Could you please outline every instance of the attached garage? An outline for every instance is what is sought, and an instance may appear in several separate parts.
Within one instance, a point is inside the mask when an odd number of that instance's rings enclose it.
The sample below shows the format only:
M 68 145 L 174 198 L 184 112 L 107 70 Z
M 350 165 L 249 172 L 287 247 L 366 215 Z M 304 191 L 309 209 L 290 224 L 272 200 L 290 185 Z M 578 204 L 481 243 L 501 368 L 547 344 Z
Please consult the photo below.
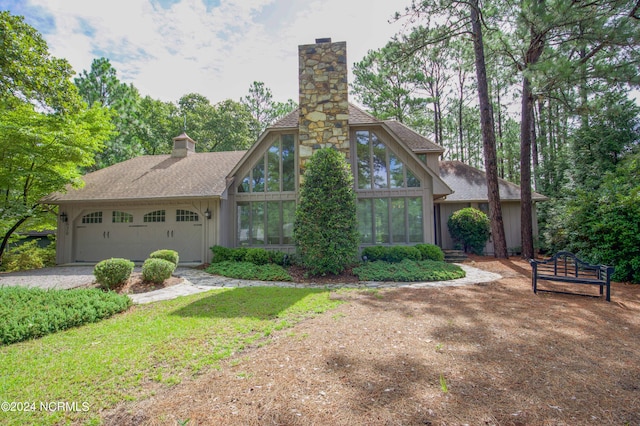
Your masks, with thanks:
M 113 257 L 121 257 L 136 261 L 144 261 L 152 251 L 160 249 L 172 249 L 178 251 L 182 262 L 203 262 L 203 216 L 195 211 L 193 206 L 184 206 L 168 207 L 159 206 L 142 209 L 106 209 L 88 212 L 78 215 L 74 222 L 74 262 L 97 262 L 103 259 Z
M 58 206 L 59 214 L 57 241 L 57 260 L 58 264 L 79 263 L 94 263 L 112 257 L 120 257 L 142 263 L 154 250 L 171 249 L 178 251 L 181 263 L 205 263 L 211 258 L 210 246 L 221 244 L 221 236 L 226 232 L 221 223 L 220 205 L 227 197 L 228 175 L 246 151 L 195 153 L 195 142 L 183 133 L 174 139 L 173 154 L 137 157 L 85 175 L 83 187 L 78 189 L 69 187 L 65 193 L 53 193 L 42 202 Z

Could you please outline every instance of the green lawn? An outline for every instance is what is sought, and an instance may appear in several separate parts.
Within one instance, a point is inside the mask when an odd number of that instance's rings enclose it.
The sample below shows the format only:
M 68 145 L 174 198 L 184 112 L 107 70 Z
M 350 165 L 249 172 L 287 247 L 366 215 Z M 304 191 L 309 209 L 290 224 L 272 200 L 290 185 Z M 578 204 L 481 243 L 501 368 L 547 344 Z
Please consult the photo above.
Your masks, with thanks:
M 124 400 L 133 400 L 149 396 L 144 383 L 157 382 L 170 386 L 209 368 L 216 368 L 220 360 L 231 356 L 251 344 L 264 344 L 273 331 L 289 327 L 306 318 L 336 307 L 340 302 L 329 299 L 329 292 L 325 290 L 256 287 L 218 290 L 155 304 L 136 306 L 105 321 L 67 330 L 38 339 L 0 347 L 0 424 L 16 425 L 33 424 L 54 424 L 75 421 L 99 425 L 99 411 Z M 6 411 L 24 408 L 24 403 L 33 412 Z

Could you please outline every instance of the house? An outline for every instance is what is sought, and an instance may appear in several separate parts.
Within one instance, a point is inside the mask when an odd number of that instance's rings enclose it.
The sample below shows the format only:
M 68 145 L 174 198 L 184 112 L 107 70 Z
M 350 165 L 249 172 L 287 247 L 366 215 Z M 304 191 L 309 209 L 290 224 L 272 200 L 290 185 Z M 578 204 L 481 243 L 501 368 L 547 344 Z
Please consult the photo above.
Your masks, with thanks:
M 320 39 L 314 44 L 299 46 L 299 108 L 269 127 L 248 151 L 204 153 L 195 153 L 195 142 L 185 134 L 176 137 L 172 154 L 138 157 L 86 175 L 84 187 L 50 195 L 44 202 L 59 205 L 57 259 L 58 263 L 95 262 L 110 257 L 123 257 L 138 261 L 144 260 L 150 252 L 162 248 L 178 250 L 182 262 L 205 262 L 210 260 L 212 245 L 259 247 L 294 251 L 293 226 L 296 204 L 306 162 L 318 148 L 333 147 L 346 155 L 354 175 L 358 223 L 362 245 L 436 243 L 446 248 L 453 245 L 446 229 L 446 220 L 452 211 L 471 205 L 483 208 L 487 198 L 481 171 L 459 163 L 438 161 L 444 149 L 397 121 L 379 120 L 348 102 L 346 43 Z M 516 185 L 501 182 L 501 194 L 512 196 L 514 209 L 518 210 L 519 191 Z M 519 223 L 515 220 L 508 227 L 510 241 L 514 247 L 519 243 Z

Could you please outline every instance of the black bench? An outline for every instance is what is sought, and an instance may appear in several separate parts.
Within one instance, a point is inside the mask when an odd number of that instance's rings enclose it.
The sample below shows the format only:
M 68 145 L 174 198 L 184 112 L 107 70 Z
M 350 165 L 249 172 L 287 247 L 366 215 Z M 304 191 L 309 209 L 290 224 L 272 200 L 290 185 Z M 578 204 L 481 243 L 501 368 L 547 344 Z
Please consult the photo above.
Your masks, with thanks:
M 603 290 L 606 286 L 606 301 L 610 302 L 610 285 L 611 277 L 614 271 L 614 267 L 603 265 L 592 265 L 577 258 L 572 252 L 561 251 L 549 259 L 543 260 L 530 259 L 529 261 L 532 267 L 532 286 L 534 294 L 538 292 L 537 283 L 538 279 L 565 283 L 598 285 L 600 289 L 600 295 L 603 295 Z M 548 290 L 539 290 L 542 291 L 550 291 Z

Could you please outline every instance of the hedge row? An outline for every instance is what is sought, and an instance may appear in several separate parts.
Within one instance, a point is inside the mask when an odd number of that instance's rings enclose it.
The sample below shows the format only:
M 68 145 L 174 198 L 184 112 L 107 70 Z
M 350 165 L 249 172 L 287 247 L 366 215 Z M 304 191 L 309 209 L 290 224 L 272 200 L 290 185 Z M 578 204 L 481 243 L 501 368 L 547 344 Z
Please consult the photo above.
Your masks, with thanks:
M 271 251 L 260 248 L 229 248 L 221 246 L 213 246 L 211 249 L 213 256 L 211 263 L 219 263 L 228 261 L 239 262 L 246 262 L 258 265 L 265 265 L 271 263 L 283 266 L 289 257 L 285 253 L 278 251 Z
M 438 246 L 430 244 L 418 244 L 414 246 L 375 246 L 365 247 L 362 251 L 362 257 L 369 261 L 383 261 L 391 263 L 398 263 L 405 259 L 417 261 L 423 260 L 444 261 L 444 254 Z

